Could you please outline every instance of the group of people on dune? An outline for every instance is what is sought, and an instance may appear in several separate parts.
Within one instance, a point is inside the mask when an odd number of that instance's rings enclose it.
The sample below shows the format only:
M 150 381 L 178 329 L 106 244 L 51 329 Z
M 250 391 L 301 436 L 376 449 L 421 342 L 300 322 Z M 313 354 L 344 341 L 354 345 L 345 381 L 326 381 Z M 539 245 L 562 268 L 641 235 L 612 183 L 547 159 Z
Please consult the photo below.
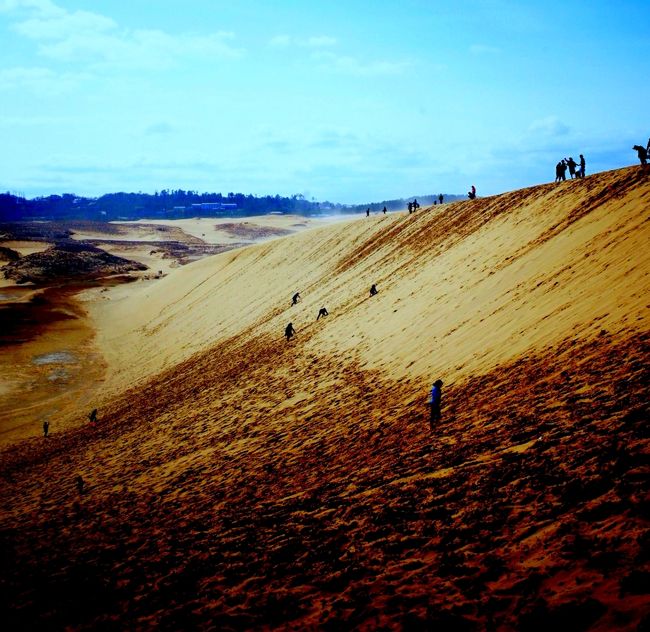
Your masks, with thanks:
M 571 157 L 562 159 L 556 166 L 556 175 L 555 182 L 566 181 L 566 172 L 568 168 L 571 179 L 578 178 L 585 178 L 585 172 L 586 162 L 584 156 L 580 153 L 578 163 Z
M 441 389 L 443 385 L 442 380 L 438 379 L 433 384 L 429 396 L 428 402 L 430 413 L 429 423 L 431 431 L 434 431 L 436 424 L 440 422 L 441 418 Z M 285 329 L 285 336 L 288 343 L 296 333 L 292 322 L 289 322 Z M 330 315 L 325 307 L 321 307 L 316 318 L 317 322 L 322 317 Z M 300 292 L 296 292 L 292 297 L 291 306 L 295 305 L 301 301 Z M 370 298 L 378 294 L 376 284 L 372 284 L 370 288 Z

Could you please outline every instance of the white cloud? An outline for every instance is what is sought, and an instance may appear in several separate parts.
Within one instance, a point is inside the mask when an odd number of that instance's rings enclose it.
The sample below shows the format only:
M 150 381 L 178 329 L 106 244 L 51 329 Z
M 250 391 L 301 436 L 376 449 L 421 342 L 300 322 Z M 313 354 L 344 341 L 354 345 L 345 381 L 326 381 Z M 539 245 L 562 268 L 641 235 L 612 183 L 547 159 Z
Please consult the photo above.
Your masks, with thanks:
M 86 73 L 59 73 L 44 67 L 13 67 L 0 69 L 0 91 L 8 91 L 16 89 L 23 90 L 29 90 L 39 94 L 61 94 L 78 87 L 79 83 L 91 77 Z
M 535 121 L 529 126 L 529 133 L 536 135 L 546 137 L 565 136 L 571 129 L 566 125 L 556 116 L 549 116 Z
M 292 41 L 291 37 L 287 35 L 278 35 L 270 39 L 269 44 L 274 47 L 283 48 L 290 46 Z
M 312 54 L 312 59 L 320 64 L 323 69 L 344 74 L 348 74 L 358 76 L 367 76 L 398 75 L 405 71 L 411 64 L 405 61 L 399 62 L 379 61 L 363 62 L 356 58 L 351 56 L 338 55 L 330 52 L 319 52 Z
M 492 55 L 500 53 L 501 49 L 497 47 L 486 45 L 478 44 L 470 45 L 469 52 L 474 55 Z
M 313 48 L 317 48 L 335 46 L 337 43 L 337 39 L 332 37 L 326 36 L 315 36 L 311 37 L 304 41 L 304 45 Z
M 239 57 L 244 51 L 232 45 L 234 34 L 223 31 L 207 34 L 171 34 L 160 30 L 132 29 L 121 29 L 114 20 L 101 14 L 87 11 L 66 11 L 48 0 L 4 0 L 0 7 L 3 11 L 15 14 L 17 20 L 12 27 L 14 31 L 38 44 L 38 51 L 42 56 L 59 61 L 79 62 L 85 65 L 112 65 L 133 68 L 158 68 L 176 65 L 184 58 L 222 59 Z
M 338 40 L 333 37 L 324 35 L 316 36 L 312 36 L 305 38 L 297 38 L 286 35 L 279 35 L 272 37 L 269 41 L 269 45 L 278 48 L 287 48 L 293 46 L 310 48 L 315 49 L 335 46 L 338 44 Z

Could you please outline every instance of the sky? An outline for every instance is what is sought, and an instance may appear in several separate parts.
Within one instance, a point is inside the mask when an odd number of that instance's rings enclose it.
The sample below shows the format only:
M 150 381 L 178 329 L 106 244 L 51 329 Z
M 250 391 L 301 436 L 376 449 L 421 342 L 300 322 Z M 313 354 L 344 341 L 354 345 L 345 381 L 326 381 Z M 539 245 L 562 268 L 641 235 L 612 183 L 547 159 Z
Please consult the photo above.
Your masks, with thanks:
M 650 135 L 650 0 L 597 0 L 555 3 L 544 0 L 153 0 L 0 0 L 0 189 L 31 197 L 60 193 L 94 196 L 117 191 L 155 192 L 165 189 L 281 195 L 299 194 L 321 201 L 360 203 L 432 193 L 464 193 L 474 183 L 480 196 L 493 194 L 553 180 L 559 159 L 584 153 L 588 174 L 636 163 L 632 144 L 646 144 Z

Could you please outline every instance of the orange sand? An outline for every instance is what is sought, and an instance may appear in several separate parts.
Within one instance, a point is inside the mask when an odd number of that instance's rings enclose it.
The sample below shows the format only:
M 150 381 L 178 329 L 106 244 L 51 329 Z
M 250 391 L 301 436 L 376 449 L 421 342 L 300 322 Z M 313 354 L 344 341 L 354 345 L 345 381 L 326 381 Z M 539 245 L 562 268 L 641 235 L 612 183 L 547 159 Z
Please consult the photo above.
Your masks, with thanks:
M 124 286 L 86 304 L 98 328 L 95 343 L 107 362 L 106 381 L 94 395 L 101 414 L 97 426 L 59 432 L 73 422 L 65 416 L 54 421 L 52 438 L 25 441 L 2 451 L 1 528 L 5 565 L 1 576 L 7 623 L 15 628 L 99 627 L 185 629 L 553 629 L 634 630 L 650 621 L 648 534 L 648 327 L 650 179 L 639 168 L 631 168 L 473 201 L 332 225 L 192 263 L 154 284 Z M 432 379 L 443 378 L 443 422 L 429 433 L 425 400 Z M 297 336 L 288 344 L 281 335 L 290 320 Z M 81 473 L 89 488 L 79 496 L 73 479 Z M 315 322 L 319 307 L 326 306 L 331 315 Z M 304 302 L 289 306 L 293 292 L 300 291 Z M 379 295 L 369 298 L 370 283 L 377 283 Z

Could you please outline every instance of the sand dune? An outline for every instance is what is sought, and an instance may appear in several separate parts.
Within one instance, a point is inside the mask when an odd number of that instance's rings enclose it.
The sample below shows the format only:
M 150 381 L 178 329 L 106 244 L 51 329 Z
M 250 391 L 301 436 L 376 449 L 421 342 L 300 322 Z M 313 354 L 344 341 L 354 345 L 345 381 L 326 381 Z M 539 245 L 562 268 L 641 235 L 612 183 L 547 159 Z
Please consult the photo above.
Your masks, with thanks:
M 357 219 L 226 253 L 185 266 L 154 285 L 121 287 L 106 300 L 87 303 L 98 329 L 95 343 L 108 364 L 106 380 L 94 396 L 100 407 L 99 424 L 57 433 L 70 420 L 55 420 L 53 437 L 22 442 L 2 452 L 3 604 L 10 625 L 25 628 L 44 627 L 353 629 L 636 629 L 650 622 L 647 482 L 649 226 L 650 180 L 640 169 L 623 169 L 573 181 L 402 214 Z M 444 379 L 443 421 L 433 434 L 428 431 L 425 400 L 432 379 Z M 87 482 L 87 493 L 78 496 L 73 480 L 80 473 Z M 291 320 L 297 336 L 287 344 L 281 334 Z M 315 322 L 319 307 L 326 306 L 331 315 Z M 300 291 L 304 301 L 290 307 L 293 292 Z M 369 298 L 370 283 L 377 283 L 379 295 Z

